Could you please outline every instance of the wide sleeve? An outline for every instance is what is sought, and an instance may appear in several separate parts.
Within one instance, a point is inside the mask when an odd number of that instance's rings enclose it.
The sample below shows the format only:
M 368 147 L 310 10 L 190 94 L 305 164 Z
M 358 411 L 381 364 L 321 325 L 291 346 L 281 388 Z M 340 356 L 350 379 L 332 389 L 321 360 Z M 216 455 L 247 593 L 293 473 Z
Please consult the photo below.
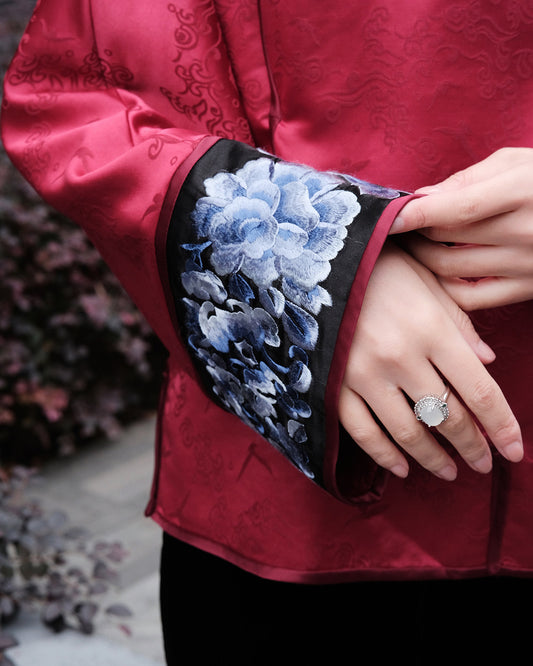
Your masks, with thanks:
M 204 385 L 214 400 L 266 439 L 308 477 L 339 498 L 348 501 L 363 501 L 378 498 L 384 479 L 383 472 L 353 444 L 338 423 L 337 409 L 339 390 L 368 278 L 396 213 L 407 200 L 400 192 L 360 181 L 352 176 L 318 171 L 306 165 L 290 163 L 236 141 L 219 140 L 192 168 L 181 189 L 159 248 L 162 262 L 168 266 L 168 287 L 177 325 Z
M 164 300 L 154 250 L 155 234 L 171 184 L 215 142 L 218 134 L 249 141 L 250 136 L 215 15 L 208 3 L 186 0 L 179 2 L 179 17 L 184 24 L 176 39 L 184 41 L 182 34 L 194 21 L 198 26 L 193 45 L 181 50 L 178 63 L 164 61 L 157 35 L 174 16 L 171 12 L 152 12 L 149 3 L 115 3 L 112 11 L 105 3 L 86 0 L 40 0 L 5 77 L 2 110 L 2 140 L 12 162 L 47 202 L 82 227 L 166 345 L 173 345 L 175 337 L 168 314 L 160 305 Z M 169 90 L 164 77 L 167 71 L 181 84 L 173 69 L 186 81 L 177 92 Z M 197 73 L 202 57 L 209 63 Z
M 5 78 L 2 123 L 3 142 L 13 162 L 47 202 L 81 225 L 168 349 L 192 360 L 199 379 L 212 399 L 257 432 L 314 482 L 345 501 L 373 500 L 383 472 L 342 433 L 337 416 L 338 393 L 366 284 L 397 211 L 408 197 L 340 174 L 321 172 L 300 164 L 289 163 L 255 148 L 214 13 L 202 2 L 202 17 L 195 13 L 195 0 L 183 0 L 178 11 L 206 23 L 192 49 L 180 55 L 178 71 L 191 74 L 203 58 L 209 58 L 210 87 L 188 83 L 188 92 L 176 97 L 131 66 L 134 36 L 114 37 L 114 47 L 101 48 L 100 24 L 89 1 L 41 0 Z M 169 115 L 155 102 L 163 92 L 173 104 Z M 157 34 L 148 11 L 144 32 Z

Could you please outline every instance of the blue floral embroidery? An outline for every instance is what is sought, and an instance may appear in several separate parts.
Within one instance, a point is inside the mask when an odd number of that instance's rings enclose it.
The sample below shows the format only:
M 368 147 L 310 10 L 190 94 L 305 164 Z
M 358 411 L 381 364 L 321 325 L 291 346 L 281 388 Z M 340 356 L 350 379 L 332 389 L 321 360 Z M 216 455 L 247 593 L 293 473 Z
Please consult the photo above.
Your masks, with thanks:
M 199 243 L 183 245 L 188 259 L 180 281 L 187 295 L 182 300 L 187 309 L 186 326 L 189 344 L 211 378 L 213 391 L 225 407 L 269 440 L 310 477 L 314 476 L 305 447 L 308 437 L 304 423 L 312 413 L 306 398 L 312 383 L 308 354 L 315 349 L 320 334 L 316 318 L 322 307 L 332 305 L 330 294 L 320 285 L 329 275 L 332 261 L 343 247 L 349 225 L 362 209 L 354 191 L 338 188 L 347 181 L 338 174 L 317 172 L 310 168 L 262 157 L 248 162 L 235 173 L 222 172 L 204 181 L 206 195 L 198 200 L 191 216 Z M 279 349 L 286 349 L 286 360 L 280 363 Z

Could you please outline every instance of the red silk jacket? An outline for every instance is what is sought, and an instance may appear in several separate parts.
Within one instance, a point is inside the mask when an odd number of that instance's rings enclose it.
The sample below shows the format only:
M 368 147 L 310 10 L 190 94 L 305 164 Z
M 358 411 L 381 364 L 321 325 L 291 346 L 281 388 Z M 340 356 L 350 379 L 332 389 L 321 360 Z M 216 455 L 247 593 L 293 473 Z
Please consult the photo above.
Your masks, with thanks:
M 492 3 L 484 14 L 477 3 L 454 0 L 380 3 L 307 0 L 184 0 L 169 3 L 40 0 L 6 77 L 2 117 L 3 142 L 15 164 L 47 201 L 82 226 L 169 350 L 169 362 L 158 421 L 154 482 L 147 511 L 166 531 L 258 574 L 280 580 L 306 582 L 470 576 L 491 573 L 525 574 L 533 569 L 531 452 L 533 425 L 530 404 L 532 303 L 478 313 L 474 323 L 499 356 L 491 368 L 521 422 L 526 450 L 525 461 L 512 467 L 497 455 L 492 475 L 481 476 L 459 462 L 459 478 L 451 485 L 416 467 L 405 481 L 387 475 L 349 441 L 337 422 L 336 403 L 346 357 L 370 272 L 394 218 L 414 188 L 435 182 L 504 146 L 533 145 L 533 2 Z

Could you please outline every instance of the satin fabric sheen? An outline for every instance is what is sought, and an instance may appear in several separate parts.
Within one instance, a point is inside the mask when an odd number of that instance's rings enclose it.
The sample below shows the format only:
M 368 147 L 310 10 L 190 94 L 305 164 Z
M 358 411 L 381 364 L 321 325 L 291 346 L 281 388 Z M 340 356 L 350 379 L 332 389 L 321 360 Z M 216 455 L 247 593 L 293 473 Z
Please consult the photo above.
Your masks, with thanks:
M 458 461 L 459 478 L 451 485 L 414 466 L 406 481 L 392 478 L 354 506 L 315 486 L 237 419 L 216 407 L 199 387 L 192 365 L 179 341 L 165 291 L 164 267 L 156 248 L 188 170 L 220 136 L 268 149 L 281 158 L 356 175 L 365 180 L 408 191 L 437 181 L 505 146 L 533 146 L 533 2 L 479 3 L 454 0 L 384 2 L 205 0 L 142 3 L 41 0 L 6 78 L 2 120 L 4 144 L 17 166 L 47 201 L 81 224 L 164 342 L 170 354 L 158 425 L 154 484 L 147 512 L 168 532 L 261 575 L 280 580 L 303 582 L 460 577 L 499 573 L 528 575 L 533 569 L 531 452 L 533 427 L 529 393 L 531 381 L 533 309 L 530 302 L 475 315 L 475 323 L 498 357 L 490 370 L 501 385 L 522 426 L 526 452 L 524 462 L 513 466 L 496 456 L 494 472 L 482 477 Z M 369 246 L 366 273 L 357 276 L 347 318 L 354 323 L 368 276 L 392 218 L 385 213 Z M 331 369 L 337 386 L 342 374 L 342 354 Z

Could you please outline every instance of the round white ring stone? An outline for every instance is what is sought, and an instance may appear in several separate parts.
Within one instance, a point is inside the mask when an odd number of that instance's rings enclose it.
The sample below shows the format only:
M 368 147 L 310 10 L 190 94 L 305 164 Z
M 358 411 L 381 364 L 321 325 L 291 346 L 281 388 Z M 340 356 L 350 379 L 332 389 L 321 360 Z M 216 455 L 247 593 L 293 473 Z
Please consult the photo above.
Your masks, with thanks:
M 416 418 L 429 426 L 437 426 L 444 422 L 449 416 L 449 412 L 447 403 L 437 396 L 429 395 L 420 399 L 414 406 L 414 410 Z

